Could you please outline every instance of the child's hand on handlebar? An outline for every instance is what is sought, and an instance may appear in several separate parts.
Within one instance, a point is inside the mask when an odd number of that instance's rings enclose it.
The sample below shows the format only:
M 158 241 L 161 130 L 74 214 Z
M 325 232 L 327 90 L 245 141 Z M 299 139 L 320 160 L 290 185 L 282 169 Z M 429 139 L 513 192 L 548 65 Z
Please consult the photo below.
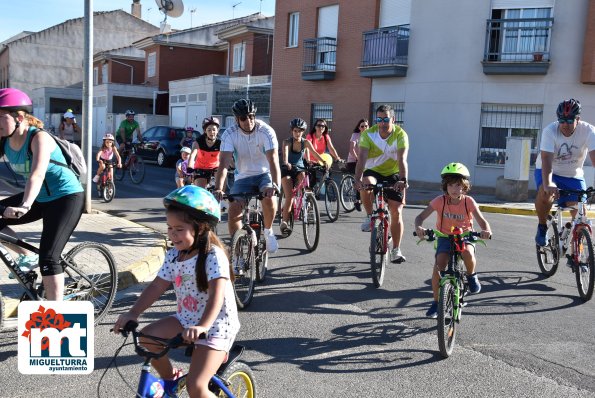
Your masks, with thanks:
M 425 232 L 426 230 L 421 226 L 417 226 L 415 230 L 418 238 L 421 239 L 425 239 Z
M 483 239 L 491 239 L 492 234 L 491 231 L 487 230 L 482 230 L 480 233 L 480 238 Z
M 112 331 L 116 334 L 120 334 L 122 329 L 124 329 L 125 325 L 130 321 L 134 321 L 134 322 L 138 323 L 137 319 L 139 318 L 129 312 L 127 312 L 120 315 L 114 324 Z
M 182 334 L 182 338 L 187 342 L 192 343 L 198 340 L 200 335 L 204 333 L 206 335 L 208 331 L 209 330 L 205 327 L 199 326 L 192 326 L 190 327 L 185 329 Z

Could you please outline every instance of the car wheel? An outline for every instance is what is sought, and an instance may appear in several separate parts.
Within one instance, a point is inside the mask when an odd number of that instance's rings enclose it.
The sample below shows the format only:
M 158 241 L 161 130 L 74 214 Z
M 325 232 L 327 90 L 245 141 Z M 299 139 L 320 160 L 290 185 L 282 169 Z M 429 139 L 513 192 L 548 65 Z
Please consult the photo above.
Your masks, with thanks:
M 163 150 L 159 150 L 157 157 L 157 163 L 160 167 L 164 167 L 166 165 L 167 161 L 165 153 Z

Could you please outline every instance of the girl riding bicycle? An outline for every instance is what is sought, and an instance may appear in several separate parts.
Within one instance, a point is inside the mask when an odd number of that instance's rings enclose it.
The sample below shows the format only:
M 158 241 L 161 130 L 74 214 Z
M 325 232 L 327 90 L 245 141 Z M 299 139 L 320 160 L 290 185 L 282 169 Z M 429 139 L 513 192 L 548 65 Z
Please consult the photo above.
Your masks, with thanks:
M 175 178 L 177 189 L 185 185 L 189 185 L 192 181 L 192 173 L 188 172 L 189 157 L 192 150 L 188 147 L 181 147 L 180 154 L 181 158 L 176 162 L 176 171 Z
M 181 333 L 184 340 L 195 344 L 187 380 L 187 388 L 190 396 L 213 396 L 208 389 L 209 380 L 225 360 L 240 327 L 232 283 L 234 278 L 224 246 L 213 231 L 220 218 L 219 204 L 211 193 L 200 187 L 189 185 L 173 191 L 164 198 L 169 238 L 174 247 L 167 252 L 164 263 L 156 278 L 144 290 L 136 302 L 127 313 L 120 315 L 113 328 L 116 334 L 131 320 L 135 321 L 149 307 L 173 284 L 177 302 L 177 311 L 175 315 L 160 319 L 143 328 L 142 333 L 168 339 Z M 164 356 L 151 362 L 163 380 L 174 380 L 184 372 L 173 368 L 168 356 Z M 153 352 L 159 352 L 162 347 L 157 347 L 149 341 L 144 341 L 145 348 Z M 201 333 L 206 333 L 206 339 L 198 339 Z
M 282 214 L 282 221 L 280 226 L 280 230 L 283 235 L 288 235 L 291 231 L 289 224 L 289 213 L 292 203 L 294 186 L 300 183 L 304 177 L 306 166 L 304 162 L 307 154 L 310 153 L 312 158 L 324 163 L 324 159 L 319 155 L 313 147 L 311 142 L 303 138 L 303 134 L 307 128 L 307 124 L 302 118 L 296 118 L 290 121 L 290 128 L 292 137 L 285 139 L 282 143 L 281 178 L 281 182 L 283 190 L 286 199 L 283 205 Z
M 96 174 L 92 180 L 95 183 L 97 183 L 106 166 L 112 164 L 113 157 L 115 156 L 117 161 L 117 167 L 120 168 L 122 167 L 122 160 L 120 155 L 117 149 L 114 145 L 114 135 L 107 133 L 103 138 L 103 142 L 102 146 L 96 155 L 96 160 L 98 163 L 98 169 Z M 110 169 L 110 174 L 109 178 L 113 180 L 113 169 Z
M 444 167 L 441 173 L 443 195 L 436 197 L 415 219 L 415 225 L 417 236 L 421 238 L 425 236 L 425 231 L 422 225 L 424 220 L 430 216 L 435 210 L 437 214 L 436 229 L 445 234 L 452 234 L 451 229 L 455 227 L 462 227 L 463 233 L 473 229 L 473 219 L 476 218 L 481 228 L 481 239 L 488 239 L 491 235 L 491 228 L 473 198 L 467 195 L 471 187 L 469 180 L 470 174 L 467 168 L 462 163 L 450 163 Z M 450 249 L 450 242 L 448 238 L 439 237 L 436 244 L 435 266 L 432 272 L 432 279 L 433 301 L 425 316 L 436 318 L 437 314 L 440 272 L 445 270 L 448 264 Z M 470 293 L 480 293 L 481 287 L 475 269 L 476 265 L 475 248 L 473 244 L 469 243 L 465 245 L 462 256 L 467 272 L 467 278 Z

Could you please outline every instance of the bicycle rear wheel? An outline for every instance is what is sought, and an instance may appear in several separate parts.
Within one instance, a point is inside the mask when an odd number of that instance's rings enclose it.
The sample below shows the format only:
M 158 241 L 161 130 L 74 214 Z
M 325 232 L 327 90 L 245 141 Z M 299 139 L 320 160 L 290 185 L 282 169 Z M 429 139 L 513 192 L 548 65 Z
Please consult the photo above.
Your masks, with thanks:
M 235 397 L 256 398 L 256 384 L 253 372 L 249 366 L 242 362 L 233 362 L 219 377 L 226 382 L 228 388 L 234 395 Z M 224 398 L 228 396 L 222 391 L 215 391 L 218 393 L 217 397 Z
M 1 293 L 0 294 L 0 330 L 4 329 L 3 328 L 3 324 L 5 316 L 6 316 L 5 313 L 3 299 Z
M 592 298 L 595 281 L 595 260 L 593 256 L 593 251 L 592 240 L 588 230 L 586 229 L 582 229 L 579 234 L 578 239 L 578 254 L 577 252 L 578 263 L 574 269 L 575 273 L 578 291 L 580 296 L 585 302 Z
M 234 291 L 238 309 L 244 309 L 249 305 L 253 297 L 255 280 L 255 255 L 254 248 L 251 241 L 250 235 L 245 230 L 241 229 L 234 233 L 231 249 L 231 258 L 235 276 L 234 287 Z
M 143 181 L 145 174 L 144 160 L 138 155 L 133 155 L 130 160 L 129 167 L 129 171 L 132 182 L 136 184 L 139 184 Z
M 325 186 L 325 196 L 324 198 L 327 215 L 330 221 L 333 222 L 337 220 L 339 215 L 339 205 L 340 207 L 339 198 L 339 189 L 336 182 L 331 179 L 329 179 L 324 182 Z
M 354 187 L 355 181 L 354 177 L 349 174 L 343 176 L 340 185 L 340 197 L 339 195 L 341 205 L 347 214 L 355 210 L 355 203 L 357 199 L 356 195 L 356 191 Z
M 302 210 L 302 216 L 303 234 L 306 247 L 310 252 L 315 251 L 319 243 L 320 227 L 320 220 L 317 202 L 313 194 L 309 192 L 305 193 L 305 198 Z
M 107 203 L 111 202 L 115 195 L 116 190 L 113 181 L 109 180 L 108 180 L 103 188 L 102 192 L 102 196 L 105 202 Z
M 385 242 L 384 238 L 385 234 L 385 223 L 377 219 L 374 222 L 371 232 L 370 249 L 370 259 L 373 283 L 376 288 L 379 288 L 382 284 L 384 279 L 387 261 L 387 246 L 388 242 Z
M 555 274 L 559 265 L 560 253 L 559 235 L 556 221 L 551 221 L 552 216 L 550 214 L 548 222 L 547 241 L 546 246 L 542 247 L 536 244 L 536 249 L 538 264 L 541 271 L 544 276 L 549 277 Z
M 441 355 L 445 358 L 449 357 L 452 353 L 454 348 L 456 336 L 456 326 L 454 300 L 455 289 L 452 283 L 447 282 L 440 288 L 438 308 L 437 326 L 438 334 L 438 342 Z
M 64 270 L 65 280 L 64 300 L 81 301 L 90 301 L 95 309 L 95 325 L 104 317 L 111 306 L 116 295 L 118 279 L 115 261 L 111 253 L 105 246 L 95 243 L 81 243 L 73 248 L 64 256 L 65 266 Z

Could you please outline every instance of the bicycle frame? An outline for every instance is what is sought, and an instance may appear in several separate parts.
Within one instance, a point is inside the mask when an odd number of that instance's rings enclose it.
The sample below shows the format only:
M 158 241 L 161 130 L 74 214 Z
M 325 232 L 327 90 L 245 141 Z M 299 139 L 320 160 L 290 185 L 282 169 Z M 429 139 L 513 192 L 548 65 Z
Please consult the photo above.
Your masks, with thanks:
M 37 254 L 39 254 L 39 249 L 36 247 L 22 240 L 0 232 L 0 258 L 4 263 L 11 273 L 12 272 L 18 282 L 24 290 L 24 294 L 22 299 L 26 296 L 31 300 L 35 301 L 42 300 L 38 292 L 35 288 L 35 282 L 37 278 L 37 274 L 33 271 L 24 272 L 19 268 L 11 255 L 1 242 L 6 242 L 25 249 Z
M 374 192 L 374 202 L 375 208 L 372 213 L 370 219 L 370 229 L 373 230 L 376 220 L 378 220 L 384 225 L 383 232 L 384 232 L 383 239 L 383 253 L 381 254 L 386 254 L 388 250 L 389 219 L 389 212 L 386 206 L 386 202 L 384 198 L 384 186 L 381 182 L 374 185 L 368 185 L 367 189 L 372 189 Z
M 292 206 L 291 208 L 293 212 L 294 220 L 299 219 L 300 214 L 302 210 L 304 202 L 305 192 L 309 187 L 309 177 L 307 173 L 305 173 L 304 177 L 301 182 L 294 186 L 292 190 Z
M 559 253 L 564 253 L 571 246 L 571 253 L 573 260 L 577 261 L 577 257 L 579 252 L 578 247 L 578 236 L 581 229 L 587 229 L 590 235 L 592 235 L 592 228 L 586 214 L 585 203 L 580 202 L 575 206 L 565 206 L 561 207 L 556 205 L 553 218 L 555 218 L 558 225 L 562 228 L 563 224 L 562 216 L 564 211 L 577 210 L 578 212 L 576 216 L 572 219 L 571 224 L 570 231 L 564 240 L 559 239 Z

